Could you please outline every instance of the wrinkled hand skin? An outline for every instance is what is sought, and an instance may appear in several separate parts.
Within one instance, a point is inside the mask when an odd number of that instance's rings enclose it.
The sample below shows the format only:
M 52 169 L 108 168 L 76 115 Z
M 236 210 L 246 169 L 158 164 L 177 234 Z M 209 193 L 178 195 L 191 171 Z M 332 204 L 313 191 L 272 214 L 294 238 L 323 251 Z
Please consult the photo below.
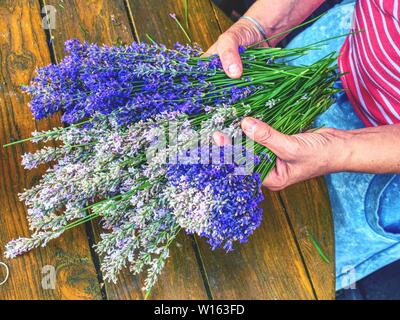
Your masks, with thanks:
M 257 20 L 269 37 L 282 33 L 296 26 L 306 19 L 316 8 L 324 2 L 324 0 L 257 0 L 251 7 L 245 14 L 245 15 Z M 241 19 L 219 37 L 216 43 L 214 43 L 205 54 L 205 56 L 219 54 L 225 73 L 232 78 L 238 78 L 242 75 L 243 69 L 242 63 L 238 51 L 239 46 L 249 46 L 260 42 L 264 40 L 262 35 L 258 28 L 250 21 L 245 19 Z M 283 35 L 270 40 L 269 44 L 273 46 L 277 44 L 285 36 Z M 267 42 L 263 42 L 259 45 L 266 46 Z
M 306 180 L 314 177 L 333 172 L 338 171 L 347 160 L 348 155 L 339 149 L 344 149 L 345 141 L 351 138 L 351 134 L 345 131 L 327 128 L 319 129 L 312 132 L 307 132 L 295 135 L 286 135 L 281 133 L 264 123 L 254 118 L 245 118 L 241 125 L 244 132 L 249 138 L 265 146 L 277 155 L 276 165 L 263 182 L 266 187 L 272 191 L 278 191 L 298 182 Z M 214 133 L 214 141 L 219 145 L 224 145 L 229 143 L 229 138 L 220 133 Z M 335 161 L 331 160 L 335 157 Z
M 400 173 L 400 124 L 390 125 L 352 130 L 341 130 L 330 128 L 323 128 L 294 135 L 286 135 L 279 132 L 260 120 L 248 117 L 241 122 L 242 131 L 251 139 L 266 147 L 277 155 L 276 165 L 263 182 L 266 187 L 273 191 L 279 191 L 293 184 L 315 177 L 335 172 L 345 171 L 373 173 L 379 174 L 388 173 Z M 216 131 L 213 136 L 216 145 L 225 145 L 230 143 L 230 138 Z
M 281 190 L 295 183 L 325 174 L 342 171 L 377 173 L 400 173 L 400 124 L 346 131 L 329 128 L 325 128 L 289 136 L 281 133 L 259 120 L 252 118 L 245 118 L 242 122 L 242 129 L 248 137 L 267 147 L 278 156 L 276 165 L 263 182 L 266 187 L 273 191 Z M 270 36 L 286 31 L 304 21 L 325 0 L 257 0 L 245 14 L 255 19 L 263 26 L 266 33 Z M 207 51 L 205 55 L 219 54 L 224 70 L 230 78 L 238 78 L 242 75 L 243 69 L 241 60 L 238 51 L 240 45 L 246 46 L 257 43 L 263 40 L 260 32 L 249 20 L 241 19 L 221 35 L 216 43 Z M 217 145 L 230 144 L 230 138 L 217 131 L 213 136 Z M 276 45 L 284 36 L 269 41 L 272 46 Z
M 262 41 L 263 37 L 254 25 L 248 20 L 241 19 L 228 30 L 220 36 L 217 42 L 213 44 L 205 54 L 206 56 L 218 54 L 221 60 L 225 73 L 232 78 L 240 78 L 242 74 L 243 70 L 242 62 L 241 61 L 238 50 L 239 46 L 247 46 Z

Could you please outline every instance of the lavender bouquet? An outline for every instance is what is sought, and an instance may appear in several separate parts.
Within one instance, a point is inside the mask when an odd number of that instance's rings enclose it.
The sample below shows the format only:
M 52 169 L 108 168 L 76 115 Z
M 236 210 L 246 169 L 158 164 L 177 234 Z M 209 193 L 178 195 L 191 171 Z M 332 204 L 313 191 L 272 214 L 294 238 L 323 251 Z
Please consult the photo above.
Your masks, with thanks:
M 45 146 L 36 152 L 25 154 L 22 163 L 28 170 L 49 162 L 50 167 L 36 186 L 20 194 L 21 200 L 25 202 L 32 236 L 11 241 L 6 247 L 6 256 L 12 258 L 36 247 L 43 246 L 69 229 L 96 218 L 105 230 L 95 248 L 102 257 L 102 269 L 105 279 L 115 282 L 119 271 L 127 266 L 134 273 L 148 272 L 144 288 L 148 293 L 161 271 L 169 254 L 169 247 L 180 230 L 206 238 L 211 247 L 232 250 L 235 242 L 245 242 L 261 223 L 262 213 L 259 205 L 262 200 L 261 182 L 274 165 L 275 155 L 263 146 L 251 143 L 242 137 L 239 124 L 243 116 L 252 116 L 266 122 L 283 133 L 294 134 L 306 129 L 318 115 L 331 105 L 337 78 L 334 53 L 308 66 L 298 66 L 287 63 L 318 48 L 317 44 L 295 49 L 269 48 L 239 48 L 245 68 L 242 78 L 233 80 L 226 77 L 218 57 L 203 58 L 201 48 L 177 44 L 173 50 L 157 44 L 134 43 L 128 46 L 100 46 L 71 40 L 66 43 L 67 57 L 58 64 L 38 69 L 37 75 L 25 89 L 32 97 L 30 108 L 36 120 L 61 112 L 65 126 L 44 132 L 34 132 L 31 138 L 13 142 L 8 145 L 30 141 Z M 215 147 L 210 136 L 216 131 L 223 131 L 234 139 L 230 147 Z

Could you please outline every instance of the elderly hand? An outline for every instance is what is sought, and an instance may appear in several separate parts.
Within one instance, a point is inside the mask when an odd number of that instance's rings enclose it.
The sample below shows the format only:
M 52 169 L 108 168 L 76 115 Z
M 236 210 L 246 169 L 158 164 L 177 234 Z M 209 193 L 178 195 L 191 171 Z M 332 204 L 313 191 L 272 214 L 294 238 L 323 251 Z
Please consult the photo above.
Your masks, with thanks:
M 259 120 L 248 117 L 243 120 L 241 124 L 243 131 L 248 137 L 271 150 L 277 157 L 276 165 L 263 182 L 265 186 L 275 192 L 295 183 L 325 174 L 342 171 L 374 173 L 379 174 L 391 173 L 400 174 L 400 149 L 399 144 L 400 124 L 372 127 L 353 130 L 340 130 L 329 128 L 324 128 L 294 135 L 286 135 L 281 133 Z M 230 139 L 217 131 L 214 135 L 214 140 L 219 145 L 230 144 Z
M 307 18 L 324 0 L 257 0 L 245 14 L 247 16 L 257 21 L 259 25 L 263 28 L 265 34 L 271 37 L 282 33 L 299 24 Z M 254 44 L 264 40 L 262 34 L 254 23 L 245 19 L 241 19 L 219 37 L 218 41 L 209 48 L 205 55 L 219 54 L 224 70 L 230 78 L 239 78 L 242 74 L 243 69 L 238 50 L 239 46 L 246 46 Z M 284 34 L 275 38 L 269 42 L 272 46 L 276 45 L 280 40 L 284 38 Z M 262 45 L 267 45 L 265 41 Z
M 247 46 L 262 41 L 263 37 L 254 24 L 247 20 L 242 19 L 233 25 L 233 26 L 220 36 L 217 42 L 213 44 L 205 54 L 206 56 L 211 55 L 218 54 L 221 60 L 224 70 L 229 77 L 234 78 L 239 78 L 242 74 L 243 68 L 240 56 L 238 50 L 239 46 Z
M 240 123 L 244 132 L 249 138 L 265 146 L 277 155 L 276 165 L 263 182 L 266 187 L 273 191 L 278 191 L 283 189 L 292 184 L 318 176 L 333 172 L 340 171 L 349 160 L 349 154 L 346 141 L 353 136 L 349 131 L 345 131 L 325 128 L 290 136 L 281 133 L 259 120 L 247 117 Z M 214 133 L 214 139 L 218 145 L 222 145 L 230 143 L 229 138 L 220 133 Z

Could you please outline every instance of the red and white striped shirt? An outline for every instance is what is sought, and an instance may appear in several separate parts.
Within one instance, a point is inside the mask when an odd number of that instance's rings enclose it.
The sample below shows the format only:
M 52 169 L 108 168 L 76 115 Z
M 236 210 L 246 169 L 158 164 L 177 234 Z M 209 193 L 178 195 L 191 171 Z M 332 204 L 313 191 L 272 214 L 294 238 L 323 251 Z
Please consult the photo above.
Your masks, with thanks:
M 342 82 L 348 96 L 356 112 L 367 126 L 373 126 L 400 123 L 400 43 L 399 0 L 357 0 L 352 26 L 353 32 L 362 31 L 348 36 L 341 50 L 339 61 L 339 68 L 341 72 L 349 72 L 341 77 Z

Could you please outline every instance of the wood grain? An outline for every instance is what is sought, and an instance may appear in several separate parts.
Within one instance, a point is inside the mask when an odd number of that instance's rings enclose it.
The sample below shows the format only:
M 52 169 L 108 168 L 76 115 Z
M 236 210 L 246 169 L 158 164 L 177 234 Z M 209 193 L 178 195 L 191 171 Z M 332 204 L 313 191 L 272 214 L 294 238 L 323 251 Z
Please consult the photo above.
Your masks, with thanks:
M 275 194 L 264 191 L 266 199 L 263 203 L 264 213 L 264 222 L 246 244 L 237 247 L 233 253 L 212 252 L 203 239 L 194 239 L 182 233 L 172 247 L 171 256 L 159 281 L 153 290 L 151 299 L 206 299 L 210 294 L 213 298 L 226 299 L 334 299 L 334 267 L 333 230 L 326 188 L 323 180 L 319 179 L 294 186 L 283 192 Z M 168 14 L 174 12 L 183 25 L 184 16 L 183 0 L 97 0 L 86 1 L 74 0 L 44 0 L 43 4 L 52 6 L 57 10 L 55 30 L 49 30 L 49 44 L 41 24 L 39 1 L 9 1 L 0 1 L 0 144 L 26 137 L 35 129 L 43 130 L 60 124 L 56 117 L 38 123 L 34 121 L 27 107 L 28 98 L 20 91 L 19 86 L 28 82 L 34 74 L 34 68 L 50 63 L 51 53 L 57 61 L 65 55 L 63 48 L 64 41 L 71 38 L 106 44 L 128 43 L 134 40 L 134 35 L 145 41 L 147 33 L 154 39 L 171 47 L 177 41 L 184 43 L 189 42 Z M 99 284 L 96 269 L 98 257 L 90 251 L 87 236 L 97 238 L 100 231 L 97 227 L 89 226 L 87 235 L 83 226 L 69 231 L 59 239 L 51 242 L 47 248 L 39 249 L 21 257 L 7 262 L 11 272 L 9 281 L 0 288 L 0 299 L 101 299 L 103 295 L 109 299 L 142 299 L 143 276 L 134 277 L 127 272 L 120 274 L 118 285 Z M 19 165 L 21 156 L 24 152 L 33 150 L 34 146 L 28 144 L 6 149 L 0 149 L 0 255 L 6 242 L 21 235 L 27 236 L 26 209 L 18 200 L 17 193 L 30 186 L 39 179 L 45 168 L 27 172 Z M 220 32 L 229 28 L 231 21 L 209 0 L 189 0 L 189 35 L 206 50 L 218 37 Z M 57 273 L 57 281 L 55 290 L 42 290 L 42 268 L 46 265 L 54 265 Z M 331 260 L 329 265 L 322 260 L 310 239 L 311 234 Z M 210 291 L 207 295 L 206 286 Z
M 232 20 L 215 4 L 213 0 L 209 0 L 211 4 L 219 26 L 221 32 L 225 32 L 232 24 Z
M 325 182 L 323 178 L 318 178 L 302 183 L 293 186 L 280 193 L 282 199 L 291 223 L 314 287 L 318 299 L 335 299 L 335 265 L 333 224 L 329 198 Z M 313 237 L 318 244 L 329 259 L 329 263 L 325 262 L 319 254 L 311 239 Z
M 297 247 L 283 208 L 277 195 L 267 194 L 267 199 L 265 213 L 265 222 L 246 245 L 240 246 L 231 254 L 226 254 L 219 252 L 212 252 L 208 245 L 201 239 L 198 240 L 200 253 L 211 292 L 214 298 L 227 299 L 234 299 L 238 298 L 247 299 L 272 299 L 285 298 L 314 299 L 313 290 L 300 254 Z M 148 34 L 157 41 L 172 46 L 176 40 L 185 43 L 186 39 L 172 19 L 167 14 L 173 11 L 182 22 L 184 15 L 183 1 L 149 1 L 129 0 L 133 18 L 140 34 Z M 189 10 L 189 32 L 193 41 L 197 42 L 205 49 L 217 40 L 220 33 L 220 28 L 228 28 L 229 22 L 225 16 L 207 0 L 191 0 Z M 154 10 L 158 10 L 159 14 L 154 14 Z
M 88 1 L 72 0 L 44 0 L 44 4 L 52 6 L 56 9 L 56 29 L 50 30 L 51 34 L 51 42 L 54 46 L 56 59 L 59 59 L 65 56 L 64 47 L 64 41 L 74 38 L 100 44 L 120 44 L 133 42 L 133 38 L 127 12 L 123 0 L 109 1 L 111 0 L 92 0 Z
M 28 97 L 21 92 L 20 85 L 28 83 L 34 74 L 36 68 L 50 63 L 50 56 L 45 35 L 41 22 L 39 1 L 0 1 L 0 58 L 1 62 L 0 77 L 0 145 L 23 138 L 29 137 L 31 132 L 37 129 L 41 130 L 60 125 L 55 119 L 46 120 L 39 123 L 35 123 L 27 106 Z M 0 287 L 0 299 L 97 299 L 101 298 L 99 285 L 83 227 L 66 233 L 59 239 L 52 241 L 47 248 L 34 250 L 30 253 L 12 260 L 4 261 L 10 266 L 10 277 L 7 283 Z M 35 150 L 30 143 L 6 149 L 0 148 L 0 205 L 0 260 L 3 260 L 4 245 L 9 241 L 20 236 L 29 236 L 26 218 L 26 209 L 23 204 L 19 202 L 17 194 L 35 183 L 43 172 L 44 168 L 27 172 L 20 166 L 21 156 L 24 152 Z M 55 289 L 42 289 L 42 278 L 48 273 L 42 274 L 42 268 L 47 265 L 54 266 L 56 273 Z
M 120 43 L 130 43 L 135 39 L 130 25 L 129 14 L 122 0 L 112 1 L 108 0 L 102 1 L 66 1 L 46 0 L 46 4 L 52 5 L 57 8 L 57 28 L 52 32 L 55 55 L 59 60 L 64 56 L 63 45 L 67 39 L 75 38 L 95 43 L 113 44 Z M 190 237 L 179 237 L 171 249 L 171 255 L 164 270 L 152 292 L 151 298 L 158 299 L 200 299 L 207 298 L 202 279 Z M 104 287 L 108 299 L 143 299 L 142 289 L 144 280 L 144 276 L 133 276 L 127 271 L 121 274 L 116 285 L 105 282 Z M 93 224 L 95 240 L 99 238 L 100 229 L 96 223 Z
M 312 287 L 299 252 L 296 246 L 294 238 L 286 219 L 283 207 L 277 195 L 264 190 L 265 199 L 262 204 L 264 213 L 262 224 L 249 239 L 248 243 L 238 245 L 230 254 L 222 251 L 212 251 L 203 239 L 199 241 L 200 248 L 212 293 L 215 299 L 269 299 L 273 300 L 280 299 L 315 299 Z
M 171 47 L 177 42 L 185 44 L 189 42 L 188 41 L 173 19 L 169 15 L 169 13 L 175 13 L 180 22 L 184 25 L 184 0 L 149 0 L 145 1 L 137 0 L 128 0 L 130 7 L 134 23 L 142 41 L 146 40 L 145 34 L 149 35 L 156 41 Z M 211 5 L 208 0 L 189 0 L 189 35 L 193 41 L 199 44 L 205 49 L 213 43 L 218 38 L 220 31 Z
M 206 299 L 208 298 L 200 272 L 198 263 L 194 253 L 192 239 L 182 232 L 176 239 L 171 246 L 171 251 L 165 267 L 156 284 L 153 288 L 149 299 L 183 300 Z M 119 285 L 107 285 L 107 297 L 112 300 L 117 299 L 144 299 L 144 294 L 141 289 L 143 286 L 145 275 L 134 277 L 128 272 L 123 272 L 119 278 Z

